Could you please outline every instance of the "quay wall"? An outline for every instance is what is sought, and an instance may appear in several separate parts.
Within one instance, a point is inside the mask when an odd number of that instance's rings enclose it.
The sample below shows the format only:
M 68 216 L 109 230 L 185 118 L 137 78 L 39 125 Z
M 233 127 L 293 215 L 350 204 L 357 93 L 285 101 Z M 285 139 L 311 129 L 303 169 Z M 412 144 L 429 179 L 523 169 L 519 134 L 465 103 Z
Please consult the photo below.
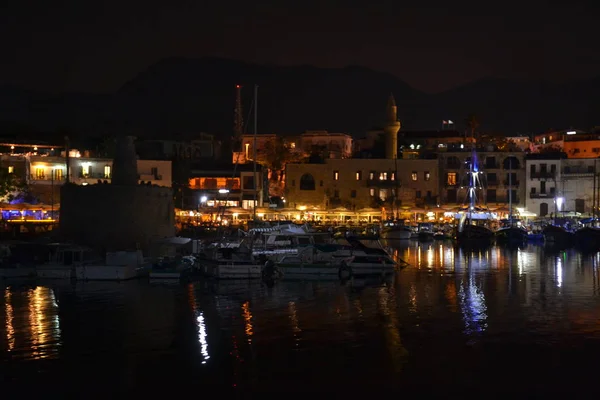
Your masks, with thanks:
M 105 250 L 129 250 L 137 248 L 148 251 L 153 240 L 175 236 L 173 194 L 170 188 L 157 186 L 101 184 L 83 186 L 72 184 L 66 184 L 61 188 L 60 205 L 60 234 L 62 239 L 77 244 L 86 245 Z

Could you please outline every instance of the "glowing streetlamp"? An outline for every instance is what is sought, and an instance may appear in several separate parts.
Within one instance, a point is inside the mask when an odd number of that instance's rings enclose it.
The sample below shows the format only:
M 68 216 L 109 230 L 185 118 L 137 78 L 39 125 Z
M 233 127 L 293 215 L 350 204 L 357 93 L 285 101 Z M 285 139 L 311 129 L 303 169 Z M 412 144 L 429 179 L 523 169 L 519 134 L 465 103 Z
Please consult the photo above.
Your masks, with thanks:
M 558 197 L 557 196 L 556 201 L 557 212 L 561 211 L 562 206 L 564 203 L 564 198 L 562 197 Z

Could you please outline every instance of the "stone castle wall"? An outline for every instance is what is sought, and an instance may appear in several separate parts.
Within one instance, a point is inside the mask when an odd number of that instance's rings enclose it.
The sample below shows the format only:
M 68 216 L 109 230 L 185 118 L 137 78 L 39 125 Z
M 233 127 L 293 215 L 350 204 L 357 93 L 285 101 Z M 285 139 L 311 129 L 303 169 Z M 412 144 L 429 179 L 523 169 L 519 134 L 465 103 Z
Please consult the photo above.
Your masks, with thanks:
M 141 185 L 117 185 L 113 184 L 80 186 L 66 183 L 61 189 L 60 229 L 62 238 L 75 243 L 108 250 L 125 250 L 139 248 L 148 250 L 151 242 L 155 239 L 174 236 L 174 206 L 171 188 Z

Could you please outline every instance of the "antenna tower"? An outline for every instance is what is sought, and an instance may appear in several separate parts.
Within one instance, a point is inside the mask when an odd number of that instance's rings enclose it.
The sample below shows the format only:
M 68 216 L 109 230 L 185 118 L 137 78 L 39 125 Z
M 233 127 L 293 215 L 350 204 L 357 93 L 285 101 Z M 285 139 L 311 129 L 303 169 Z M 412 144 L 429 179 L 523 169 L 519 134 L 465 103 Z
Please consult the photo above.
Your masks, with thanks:
M 234 113 L 233 146 L 233 151 L 241 151 L 241 145 L 244 127 L 243 118 L 243 113 L 241 97 L 241 92 L 242 86 L 238 84 L 235 86 L 236 90 L 236 97 Z

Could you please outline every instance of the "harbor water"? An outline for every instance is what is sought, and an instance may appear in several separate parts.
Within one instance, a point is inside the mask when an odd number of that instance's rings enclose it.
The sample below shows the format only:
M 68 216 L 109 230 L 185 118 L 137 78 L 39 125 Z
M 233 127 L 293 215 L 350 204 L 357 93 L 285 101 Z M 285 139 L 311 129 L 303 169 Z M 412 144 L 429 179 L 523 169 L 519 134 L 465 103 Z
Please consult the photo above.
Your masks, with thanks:
M 5 281 L 0 284 L 0 374 L 3 393 L 11 398 L 41 394 L 47 398 L 159 398 L 178 395 L 190 396 L 249 397 L 258 393 L 278 392 L 289 396 L 305 392 L 328 393 L 349 398 L 383 394 L 473 398 L 511 397 L 526 398 L 578 393 L 594 399 L 600 348 L 600 253 L 584 254 L 572 250 L 558 251 L 534 245 L 511 249 L 499 247 L 467 252 L 443 242 L 411 243 L 394 248 L 394 253 L 411 264 L 388 279 L 356 280 L 342 283 L 338 280 L 280 281 L 271 286 L 258 281 L 202 281 L 187 283 L 135 281 L 126 283 L 41 281 Z

